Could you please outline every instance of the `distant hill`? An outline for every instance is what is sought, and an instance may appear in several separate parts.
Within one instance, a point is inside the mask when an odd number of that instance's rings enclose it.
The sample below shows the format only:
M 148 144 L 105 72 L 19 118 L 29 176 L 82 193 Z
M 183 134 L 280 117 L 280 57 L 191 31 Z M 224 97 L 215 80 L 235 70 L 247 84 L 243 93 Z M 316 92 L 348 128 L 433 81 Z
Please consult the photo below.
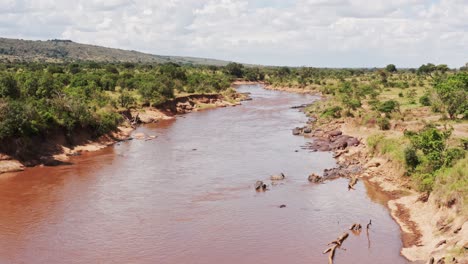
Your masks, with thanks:
M 57 40 L 37 41 L 16 39 L 0 38 L 0 59 L 28 61 L 42 61 L 53 62 L 76 61 L 116 62 L 128 62 L 159 63 L 172 62 L 176 63 L 202 65 L 212 65 L 223 66 L 230 62 L 220 60 L 201 58 L 190 57 L 168 56 L 154 55 L 135 51 L 125 50 L 85 44 L 76 43 L 70 40 Z

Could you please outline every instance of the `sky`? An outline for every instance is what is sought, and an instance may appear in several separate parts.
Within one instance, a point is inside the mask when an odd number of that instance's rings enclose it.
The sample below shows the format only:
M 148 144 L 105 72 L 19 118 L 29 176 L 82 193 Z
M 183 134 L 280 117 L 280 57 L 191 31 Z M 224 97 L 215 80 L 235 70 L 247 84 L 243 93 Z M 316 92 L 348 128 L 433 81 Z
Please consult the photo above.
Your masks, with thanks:
M 155 54 L 214 58 L 251 64 L 325 67 L 381 67 L 391 63 L 401 67 L 417 67 L 424 63 L 447 64 L 451 67 L 459 67 L 468 62 L 468 0 L 271 0 L 62 0 L 0 0 L 0 37 L 40 40 L 55 39 L 70 39 L 76 42 L 118 48 L 135 50 Z

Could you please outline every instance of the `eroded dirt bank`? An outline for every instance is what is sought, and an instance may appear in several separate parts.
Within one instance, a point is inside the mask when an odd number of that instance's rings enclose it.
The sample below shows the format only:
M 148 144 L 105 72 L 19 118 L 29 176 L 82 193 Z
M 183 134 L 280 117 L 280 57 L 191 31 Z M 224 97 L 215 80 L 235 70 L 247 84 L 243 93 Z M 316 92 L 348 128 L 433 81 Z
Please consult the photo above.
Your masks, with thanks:
M 136 109 L 130 109 L 120 112 L 124 120 L 117 130 L 111 133 L 96 138 L 90 129 L 76 129 L 73 133 L 69 134 L 61 130 L 52 131 L 46 135 L 37 136 L 26 139 L 7 139 L 0 143 L 0 173 L 21 171 L 28 167 L 40 165 L 54 166 L 68 163 L 69 157 L 79 155 L 83 152 L 95 151 L 114 144 L 120 141 L 133 139 L 131 134 L 138 124 L 145 124 L 157 122 L 161 120 L 176 118 L 179 115 L 210 108 L 232 106 L 238 105 L 243 100 L 247 100 L 249 95 L 236 93 L 227 97 L 220 94 L 198 94 L 185 96 L 176 98 L 154 107 L 147 107 Z M 144 140 L 150 140 L 156 137 L 156 135 L 135 134 L 135 139 Z

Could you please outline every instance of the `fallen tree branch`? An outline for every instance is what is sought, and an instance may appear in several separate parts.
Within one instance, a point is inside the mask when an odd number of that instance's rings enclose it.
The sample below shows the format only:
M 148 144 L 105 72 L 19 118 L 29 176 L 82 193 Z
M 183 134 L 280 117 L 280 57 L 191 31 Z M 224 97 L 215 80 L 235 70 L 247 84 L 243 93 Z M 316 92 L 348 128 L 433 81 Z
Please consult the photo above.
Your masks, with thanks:
M 328 244 L 329 245 L 334 245 L 321 252 L 324 254 L 329 253 L 329 259 L 328 263 L 331 264 L 333 264 L 333 260 L 335 253 L 336 248 L 341 246 L 343 242 L 349 235 L 348 233 L 343 233 L 340 237 L 333 241 Z
M 335 245 L 331 248 L 333 249 L 330 251 L 328 263 L 331 264 L 333 264 L 333 260 L 335 253 L 335 251 L 338 246 L 339 245 Z

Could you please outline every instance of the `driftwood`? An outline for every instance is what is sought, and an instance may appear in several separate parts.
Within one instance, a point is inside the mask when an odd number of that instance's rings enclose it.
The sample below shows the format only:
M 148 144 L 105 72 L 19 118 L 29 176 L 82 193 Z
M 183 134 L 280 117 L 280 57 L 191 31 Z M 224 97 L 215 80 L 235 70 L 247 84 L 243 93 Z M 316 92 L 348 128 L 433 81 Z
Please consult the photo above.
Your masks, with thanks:
M 335 240 L 329 243 L 328 245 L 333 245 L 322 252 L 324 254 L 329 253 L 329 259 L 328 263 L 331 264 L 333 264 L 333 260 L 335 253 L 337 247 L 341 246 L 343 242 L 349 235 L 348 233 L 345 233 Z
M 342 246 L 341 245 L 343 242 L 349 235 L 348 233 L 345 233 L 337 239 L 329 243 L 329 245 L 332 244 L 337 244 L 338 246 Z
M 358 180 L 357 177 L 355 177 L 355 176 L 351 178 L 350 181 L 348 185 L 348 190 L 349 190 L 353 189 L 354 191 L 354 186 L 355 186 Z
M 333 264 L 333 260 L 335 253 L 335 251 L 338 246 L 339 245 L 335 245 L 329 254 L 329 258 L 328 262 L 329 264 Z

